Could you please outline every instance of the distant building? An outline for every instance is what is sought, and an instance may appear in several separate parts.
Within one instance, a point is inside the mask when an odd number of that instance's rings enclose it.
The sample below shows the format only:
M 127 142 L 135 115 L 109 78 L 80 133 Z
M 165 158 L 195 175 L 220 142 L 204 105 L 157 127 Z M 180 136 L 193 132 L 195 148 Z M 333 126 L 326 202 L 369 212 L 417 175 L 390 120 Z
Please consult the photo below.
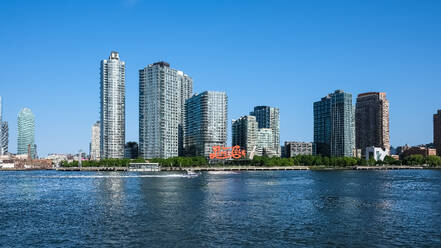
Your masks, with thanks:
M 401 158 L 402 153 L 410 148 L 411 147 L 407 144 L 403 146 L 398 146 L 396 149 L 396 155 L 399 155 Z
M 208 157 L 213 151 L 212 146 L 226 146 L 227 136 L 227 108 L 228 102 L 226 93 L 224 92 L 205 91 L 204 93 L 194 95 L 186 101 L 186 116 L 184 137 L 185 137 L 184 147 L 187 155 L 192 156 L 201 156 Z
M 246 150 L 248 156 L 250 156 L 251 152 L 257 148 L 257 140 L 258 124 L 255 116 L 247 115 L 249 116 L 243 116 L 236 120 L 232 120 L 232 146 L 239 145 L 242 149 Z
M 270 153 L 274 152 L 275 156 L 279 156 L 279 158 L 281 154 L 280 147 L 280 128 L 279 109 L 274 107 L 266 106 L 254 106 L 254 111 L 250 112 L 250 115 L 255 116 L 258 124 L 259 129 L 263 128 L 267 128 L 271 129 L 272 133 L 272 141 L 273 143 L 272 148 L 267 148 L 273 151 Z
M 125 153 L 124 157 L 127 158 L 131 159 L 135 159 L 139 157 L 138 148 L 138 143 L 134 142 L 127 142 L 125 146 Z
M 433 142 L 435 147 L 437 151 L 437 154 L 441 156 L 441 110 L 438 110 L 436 114 L 433 115 Z
M 183 147 L 185 124 L 185 101 L 191 96 L 193 82 L 191 77 L 181 71 L 171 68 L 169 63 L 163 62 L 158 62 L 149 65 L 143 69 L 139 70 L 139 149 L 140 155 L 144 158 L 168 158 L 177 156 L 183 152 Z
M 8 122 L 4 121 L 1 122 L 0 135 L 0 155 L 2 155 L 8 153 L 9 132 Z
M 335 92 L 327 95 L 313 105 L 314 113 L 314 154 L 319 154 L 325 156 L 330 156 L 335 157 L 344 156 L 353 157 L 355 145 L 354 110 L 352 103 L 352 94 L 344 92 L 341 90 L 336 90 Z
M 356 148 L 362 150 L 362 154 L 365 153 L 366 147 L 378 147 L 384 149 L 388 154 L 390 151 L 389 126 L 389 104 L 385 93 L 373 92 L 369 92 L 367 93 L 359 94 L 356 101 L 355 122 L 355 128 Z
M 23 155 L 28 154 L 29 150 L 31 159 L 35 159 L 37 156 L 36 152 L 35 137 L 35 116 L 29 108 L 23 108 L 18 115 L 17 128 L 18 132 L 17 149 L 17 155 Z
M 98 120 L 92 127 L 91 135 L 90 152 L 90 159 L 93 160 L 99 160 L 100 158 L 100 146 L 101 148 L 100 141 L 100 123 Z
M 292 141 L 290 142 L 286 142 L 284 143 L 285 153 L 284 151 L 285 157 L 293 157 L 299 155 L 312 155 L 313 151 L 313 143 L 311 142 L 296 142 Z
M 436 149 L 426 147 L 422 146 L 414 146 L 416 147 L 411 147 L 405 150 L 401 153 L 400 158 L 404 158 L 411 155 L 420 155 L 424 156 L 437 155 L 436 150 Z
M 108 60 L 102 60 L 100 69 L 101 73 L 100 107 L 101 111 L 100 122 L 100 140 L 100 158 L 124 158 L 125 132 L 125 62 L 120 60 L 118 52 L 112 51 Z

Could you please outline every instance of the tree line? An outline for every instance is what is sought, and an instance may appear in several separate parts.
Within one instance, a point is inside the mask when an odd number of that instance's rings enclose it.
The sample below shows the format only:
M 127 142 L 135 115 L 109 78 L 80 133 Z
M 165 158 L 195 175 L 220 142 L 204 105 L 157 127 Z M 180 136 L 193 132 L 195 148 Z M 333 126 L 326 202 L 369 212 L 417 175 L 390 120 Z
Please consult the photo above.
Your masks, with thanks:
M 318 155 L 300 155 L 289 158 L 270 157 L 260 156 L 255 156 L 252 160 L 248 159 L 226 160 L 213 160 L 209 161 L 204 157 L 176 157 L 164 159 L 160 158 L 149 159 L 148 161 L 154 163 L 158 163 L 162 166 L 167 167 L 176 167 L 209 166 L 247 165 L 258 166 L 314 166 L 337 167 L 346 167 L 359 165 L 363 166 L 386 165 L 428 165 L 432 167 L 437 167 L 441 166 L 441 157 L 435 156 L 410 155 L 401 160 L 398 160 L 390 156 L 386 156 L 384 161 L 376 161 L 372 158 L 368 160 L 360 158 L 348 157 L 326 157 Z M 82 167 L 127 167 L 131 163 L 138 163 L 145 162 L 145 159 L 139 158 L 137 159 L 103 159 L 98 161 L 90 160 L 82 161 Z M 61 164 L 62 167 L 78 167 L 78 161 L 68 162 L 64 160 Z

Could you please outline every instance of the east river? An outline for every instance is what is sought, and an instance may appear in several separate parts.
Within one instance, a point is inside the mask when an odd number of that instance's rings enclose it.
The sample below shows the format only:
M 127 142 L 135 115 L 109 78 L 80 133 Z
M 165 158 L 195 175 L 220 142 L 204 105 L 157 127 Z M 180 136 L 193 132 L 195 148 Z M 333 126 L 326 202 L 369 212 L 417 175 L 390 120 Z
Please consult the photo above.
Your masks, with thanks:
M 243 172 L 235 174 L 212 174 L 205 172 L 196 177 L 188 177 L 182 174 L 169 174 L 151 175 L 139 173 L 119 172 L 0 171 L 0 247 L 305 247 L 389 247 L 396 246 L 419 247 L 441 247 L 441 170 L 394 170 L 390 171 L 289 171 Z

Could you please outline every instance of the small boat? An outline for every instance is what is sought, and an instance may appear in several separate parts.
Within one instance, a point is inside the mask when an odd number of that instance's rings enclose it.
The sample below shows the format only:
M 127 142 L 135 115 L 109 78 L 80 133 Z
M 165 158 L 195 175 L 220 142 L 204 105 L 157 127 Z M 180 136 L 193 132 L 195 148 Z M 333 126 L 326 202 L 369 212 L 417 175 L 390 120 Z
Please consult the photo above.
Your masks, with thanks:
M 186 170 L 187 175 L 192 177 L 197 176 L 198 176 L 198 174 L 192 170 Z

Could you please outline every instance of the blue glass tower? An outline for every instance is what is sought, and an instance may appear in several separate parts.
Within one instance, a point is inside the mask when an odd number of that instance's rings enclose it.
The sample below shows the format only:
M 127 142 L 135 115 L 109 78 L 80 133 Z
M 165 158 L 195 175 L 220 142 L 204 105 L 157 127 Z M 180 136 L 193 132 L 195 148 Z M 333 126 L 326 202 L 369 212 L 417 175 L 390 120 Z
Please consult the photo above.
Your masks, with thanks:
M 18 146 L 17 150 L 17 154 L 28 154 L 28 148 L 30 148 L 31 158 L 36 158 L 35 132 L 35 116 L 29 108 L 23 108 L 18 115 L 18 140 L 17 144 Z

